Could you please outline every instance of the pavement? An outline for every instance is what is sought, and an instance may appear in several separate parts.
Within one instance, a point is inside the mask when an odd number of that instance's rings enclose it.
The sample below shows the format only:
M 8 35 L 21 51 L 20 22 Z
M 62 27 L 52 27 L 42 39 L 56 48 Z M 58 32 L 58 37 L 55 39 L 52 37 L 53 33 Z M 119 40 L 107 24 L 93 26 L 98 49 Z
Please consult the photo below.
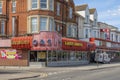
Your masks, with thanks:
M 84 70 L 82 71 L 87 70 L 93 70 L 106 68 L 119 67 L 120 65 L 120 63 L 116 63 L 104 64 L 99 64 L 95 63 L 93 64 L 86 65 L 76 66 L 60 67 L 44 67 L 42 68 L 38 66 L 21 67 L 16 67 L 10 66 L 12 67 L 8 66 L 0 66 L 0 80 L 17 80 L 30 78 L 39 77 L 47 77 L 48 75 L 52 75 L 68 72 L 74 70 Z

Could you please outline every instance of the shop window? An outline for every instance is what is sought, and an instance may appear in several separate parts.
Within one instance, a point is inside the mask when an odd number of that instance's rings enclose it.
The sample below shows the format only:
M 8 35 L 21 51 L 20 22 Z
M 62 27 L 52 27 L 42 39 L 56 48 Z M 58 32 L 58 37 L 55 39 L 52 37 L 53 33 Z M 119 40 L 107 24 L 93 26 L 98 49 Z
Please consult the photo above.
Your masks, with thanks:
M 53 51 L 52 54 L 52 58 L 51 56 L 52 61 L 57 61 L 57 55 L 56 51 Z

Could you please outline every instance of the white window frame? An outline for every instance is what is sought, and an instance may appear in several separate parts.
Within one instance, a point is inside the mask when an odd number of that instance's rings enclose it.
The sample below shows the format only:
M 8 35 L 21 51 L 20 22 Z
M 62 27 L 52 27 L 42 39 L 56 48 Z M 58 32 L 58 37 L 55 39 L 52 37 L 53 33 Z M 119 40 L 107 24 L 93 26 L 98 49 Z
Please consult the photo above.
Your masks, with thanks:
M 16 11 L 16 1 L 14 0 L 12 2 L 12 12 L 15 13 Z
M 53 31 L 54 25 L 54 20 L 51 18 L 49 18 L 49 31 Z
M 48 9 L 48 0 L 45 1 L 47 2 L 41 2 L 41 0 L 39 1 L 40 3 L 40 9 L 44 9 L 42 10 L 47 9 Z M 41 7 L 41 4 L 46 4 L 46 7 L 44 8 Z
M 38 8 L 38 0 L 35 1 L 37 2 L 32 2 L 34 0 L 31 0 L 31 7 L 32 11 L 33 10 Z M 35 4 L 36 4 L 36 7 L 33 7 L 32 5 Z
M 39 31 L 47 31 L 47 27 L 48 21 L 48 17 L 42 17 L 41 15 L 40 20 Z M 46 23 L 46 26 L 44 26 L 45 28 L 45 30 L 41 30 L 41 24 L 41 20 L 42 18 L 46 18 L 46 22 L 44 21 L 42 21 L 42 22 Z
M 1 21 L 1 34 L 4 35 L 5 33 L 5 21 Z
M 38 32 L 38 18 L 37 17 L 31 17 L 31 33 L 35 33 Z M 36 27 L 36 30 L 33 30 L 33 28 L 34 27 L 32 23 L 32 19 L 36 19 L 36 24 L 35 24 L 36 25 L 35 27 Z M 35 23 L 35 22 L 34 23 Z
M 2 1 L 0 1 L 0 11 L 1 9 L 0 14 L 2 14 L 2 8 L 3 4 L 2 6 Z
M 12 19 L 12 36 L 14 37 L 16 33 L 15 30 L 15 21 L 16 17 L 13 16 Z
M 70 6 L 69 11 L 69 18 L 70 18 L 74 17 L 72 16 L 73 12 L 73 10 Z
M 54 11 L 54 0 L 49 0 L 49 10 Z
M 61 3 L 57 2 L 57 16 L 60 16 L 60 4 Z

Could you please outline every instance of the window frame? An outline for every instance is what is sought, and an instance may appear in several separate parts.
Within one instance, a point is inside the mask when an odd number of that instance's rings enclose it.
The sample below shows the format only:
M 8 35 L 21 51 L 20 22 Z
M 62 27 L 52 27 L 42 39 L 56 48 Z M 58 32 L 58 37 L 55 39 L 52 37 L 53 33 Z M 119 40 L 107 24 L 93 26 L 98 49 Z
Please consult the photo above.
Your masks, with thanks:
M 1 0 L 0 2 L 0 6 L 1 4 L 0 9 L 1 9 L 0 14 L 2 14 L 2 12 L 3 4 Z
M 61 6 L 60 8 L 61 5 L 58 1 L 57 3 L 57 16 L 60 16 L 60 12 Z
M 12 13 L 15 13 L 16 11 L 16 1 L 14 0 L 12 2 Z
M 37 1 L 33 3 L 32 1 L 35 1 L 33 0 L 31 0 L 31 6 L 31 10 L 33 10 L 38 8 L 38 0 L 36 0 Z M 36 7 L 33 7 L 33 4 L 36 4 Z
M 40 9 L 44 10 L 48 9 L 48 0 L 45 1 L 47 2 L 42 2 L 41 4 L 41 0 L 39 0 L 40 8 Z M 44 4 L 42 3 L 46 4 L 46 8 L 42 8 L 41 5 L 42 4 Z
M 2 20 L 1 23 L 1 34 L 4 35 L 5 33 L 5 21 Z
M 39 31 L 47 31 L 47 27 L 48 21 L 48 17 L 40 16 L 39 19 L 39 23 L 40 23 L 39 27 Z M 45 28 L 45 30 L 41 30 L 41 20 L 42 18 L 46 18 L 46 26 L 44 26 Z M 44 23 L 45 23 L 45 22 L 44 21 Z
M 31 33 L 35 33 L 38 32 L 38 18 L 36 17 L 31 17 Z M 32 23 L 32 19 L 35 18 L 36 18 L 36 30 L 32 30 L 32 26 L 33 28 Z M 34 21 L 34 23 L 35 23 L 35 22 Z

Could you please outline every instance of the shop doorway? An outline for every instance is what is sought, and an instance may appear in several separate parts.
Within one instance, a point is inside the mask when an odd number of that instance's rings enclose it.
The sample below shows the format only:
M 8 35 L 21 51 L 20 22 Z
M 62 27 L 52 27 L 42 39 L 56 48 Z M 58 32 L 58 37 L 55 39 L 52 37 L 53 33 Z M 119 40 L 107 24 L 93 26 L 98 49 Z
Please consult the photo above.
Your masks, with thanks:
M 40 66 L 46 66 L 46 51 L 30 51 L 29 58 L 30 63 L 31 67 L 33 65 L 37 66 L 35 65 Z
M 30 54 L 30 62 L 37 62 L 37 51 L 31 51 Z

